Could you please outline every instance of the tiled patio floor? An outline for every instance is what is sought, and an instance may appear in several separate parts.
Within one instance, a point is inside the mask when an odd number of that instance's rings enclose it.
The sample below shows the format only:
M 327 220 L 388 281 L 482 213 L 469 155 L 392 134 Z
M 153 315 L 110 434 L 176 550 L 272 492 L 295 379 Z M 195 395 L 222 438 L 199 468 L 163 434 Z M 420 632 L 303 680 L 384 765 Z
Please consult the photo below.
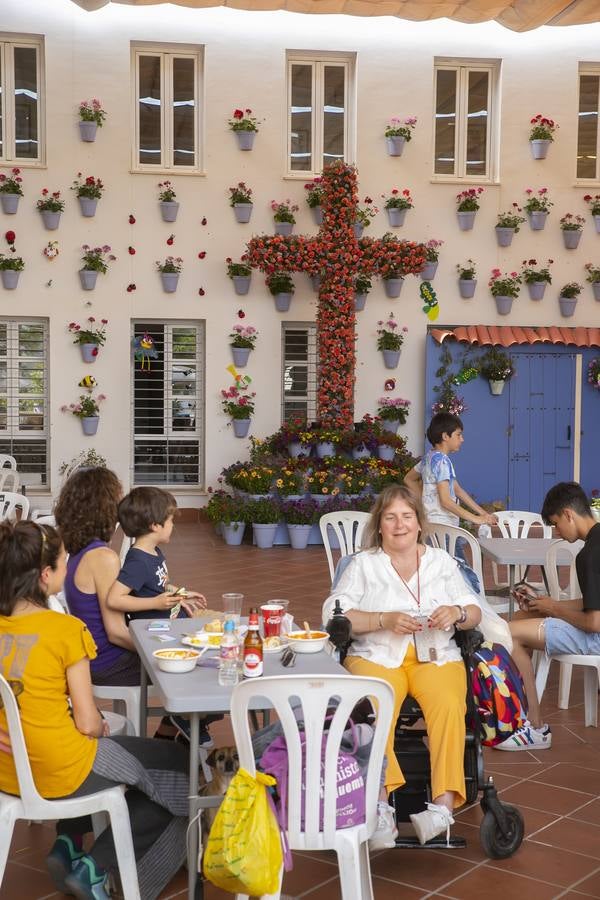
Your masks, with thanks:
M 486 750 L 486 772 L 494 776 L 503 799 L 520 807 L 525 819 L 526 838 L 518 854 L 506 861 L 487 860 L 478 841 L 479 808 L 475 805 L 460 812 L 453 832 L 467 837 L 467 848 L 459 851 L 383 851 L 371 857 L 375 900 L 406 900 L 429 897 L 496 900 L 519 897 L 535 900 L 600 898 L 600 729 L 584 728 L 582 679 L 577 671 L 573 677 L 571 708 L 567 711 L 557 711 L 557 674 L 553 671 L 544 700 L 545 719 L 553 725 L 553 748 L 547 751 L 510 753 Z M 227 548 L 208 525 L 180 521 L 167 554 L 172 580 L 203 591 L 214 606 L 223 591 L 243 591 L 248 605 L 277 597 L 287 598 L 297 619 L 317 624 L 329 581 L 323 548 L 294 551 L 284 547 L 262 552 L 246 544 L 239 548 Z M 19 824 L 12 844 L 10 858 L 0 894 L 1 900 L 54 900 L 62 896 L 55 892 L 44 867 L 44 858 L 54 838 L 53 826 Z M 295 869 L 285 877 L 284 892 L 288 897 L 315 900 L 337 900 L 341 897 L 335 855 L 329 854 L 295 854 Z M 185 873 L 181 871 L 160 898 L 185 897 Z M 211 730 L 218 743 L 229 743 L 227 722 L 214 724 Z M 208 885 L 205 900 L 217 900 L 231 896 Z

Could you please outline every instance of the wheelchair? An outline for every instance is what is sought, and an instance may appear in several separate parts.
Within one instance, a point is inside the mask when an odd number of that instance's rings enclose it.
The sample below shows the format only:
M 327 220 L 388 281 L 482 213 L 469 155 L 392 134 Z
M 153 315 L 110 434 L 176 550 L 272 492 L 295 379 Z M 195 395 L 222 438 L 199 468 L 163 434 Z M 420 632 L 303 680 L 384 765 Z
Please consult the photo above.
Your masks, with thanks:
M 475 803 L 481 792 L 480 805 L 484 814 L 480 827 L 480 843 L 486 855 L 494 859 L 508 858 L 518 850 L 524 838 L 524 819 L 518 808 L 499 799 L 492 775 L 485 778 L 479 716 L 471 690 L 467 689 L 466 734 L 464 760 L 467 804 Z M 406 781 L 404 785 L 389 796 L 397 824 L 408 823 L 410 814 L 420 812 L 431 799 L 431 775 L 429 753 L 425 740 L 427 730 L 414 727 L 423 717 L 421 709 L 412 697 L 407 697 L 403 703 L 395 729 L 394 750 Z M 447 844 L 445 836 L 439 836 L 421 847 L 415 835 L 397 837 L 395 844 L 397 849 L 459 849 L 466 846 L 465 837 L 451 836 Z M 340 610 L 326 626 L 342 662 L 349 645 L 350 623 Z M 482 641 L 482 634 L 476 629 L 456 631 L 455 635 L 467 672 L 467 685 L 471 680 L 472 654 Z

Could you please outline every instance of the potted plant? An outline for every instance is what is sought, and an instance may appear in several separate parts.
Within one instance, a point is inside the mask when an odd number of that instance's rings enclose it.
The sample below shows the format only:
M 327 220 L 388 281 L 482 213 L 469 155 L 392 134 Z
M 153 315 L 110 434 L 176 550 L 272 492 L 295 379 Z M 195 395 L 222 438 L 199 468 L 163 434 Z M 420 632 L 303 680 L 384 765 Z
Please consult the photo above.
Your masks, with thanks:
M 504 388 L 505 383 L 513 377 L 515 370 L 510 357 L 507 353 L 497 347 L 491 347 L 488 351 L 481 356 L 478 361 L 477 366 L 480 375 L 489 381 L 490 390 L 493 395 L 500 395 Z
M 37 208 L 40 212 L 44 225 L 47 230 L 55 230 L 58 228 L 62 211 L 64 211 L 65 204 L 61 197 L 60 190 L 50 193 L 46 187 L 42 191 L 42 197 L 37 200 Z
M 552 283 L 552 277 L 550 271 L 550 267 L 553 263 L 553 259 L 548 259 L 545 266 L 540 266 L 535 259 L 523 260 L 521 275 L 523 281 L 527 284 L 529 295 L 531 300 L 541 300 L 544 296 L 546 285 Z
M 183 259 L 180 257 L 169 256 L 165 258 L 164 262 L 156 261 L 157 270 L 160 274 L 162 285 L 164 292 L 171 293 L 177 291 L 178 282 L 183 266 Z
M 429 281 L 434 279 L 438 266 L 440 248 L 445 242 L 441 240 L 431 239 L 425 243 L 425 265 L 421 271 L 420 276 L 422 281 Z
M 294 283 L 289 273 L 283 272 L 276 272 L 267 276 L 266 283 L 269 290 L 274 299 L 276 311 L 285 312 L 289 310 L 292 298 L 295 290 Z
M 388 122 L 384 134 L 386 141 L 387 151 L 390 156 L 401 156 L 406 142 L 410 141 L 417 121 L 417 117 L 411 116 L 406 118 L 392 117 Z
M 235 109 L 229 122 L 229 127 L 234 133 L 237 139 L 239 149 L 245 151 L 252 150 L 256 133 L 258 132 L 258 120 L 252 116 L 252 110 L 249 108 L 244 109 Z
M 597 233 L 600 233 L 600 194 L 593 195 L 587 194 L 583 197 L 585 202 L 589 204 L 590 212 L 594 220 L 595 228 Z
M 271 200 L 271 208 L 273 215 L 275 233 L 284 236 L 288 236 L 292 234 L 296 221 L 294 214 L 299 208 L 297 204 L 293 204 L 289 198 L 284 201 L 280 201 Z
M 476 265 L 472 259 L 468 259 L 465 264 L 457 264 L 458 282 L 460 296 L 464 299 L 471 299 L 474 295 L 477 283 L 476 274 Z
M 58 470 L 62 478 L 62 484 L 64 485 L 75 471 L 81 468 L 107 468 L 107 462 L 106 458 L 99 454 L 92 448 L 81 452 L 69 461 L 63 461 L 60 465 Z
M 376 454 L 383 429 L 380 420 L 374 418 L 369 414 L 365 414 L 360 422 L 354 422 L 354 430 L 347 439 L 347 443 L 354 460 L 367 459 Z
M 600 301 L 600 266 L 595 266 L 591 263 L 586 263 L 585 268 L 588 273 L 586 281 L 591 284 L 595 300 Z
M 537 193 L 531 188 L 526 189 L 527 198 L 523 207 L 527 214 L 530 226 L 532 230 L 543 230 L 550 208 L 553 204 L 548 195 L 548 190 L 546 187 L 538 189 Z
M 472 187 L 463 191 L 456 195 L 458 224 L 461 231 L 465 231 L 472 230 L 474 224 L 476 213 L 480 207 L 479 199 L 484 190 L 481 186 L 477 188 Z
M 280 469 L 273 484 L 273 488 L 279 497 L 291 500 L 300 500 L 304 494 L 304 486 L 305 474 L 302 469 L 298 465 L 288 461 L 283 468 Z
M 278 437 L 281 445 L 281 449 L 286 449 L 290 457 L 294 458 L 310 456 L 315 438 L 314 430 L 309 427 L 305 419 L 296 417 L 286 421 L 281 427 L 278 433 Z
M 95 215 L 98 201 L 102 196 L 104 185 L 100 178 L 89 176 L 83 177 L 80 171 L 73 183 L 71 189 L 75 192 L 78 199 L 82 216 L 87 217 L 92 217 Z
M 562 233 L 564 245 L 566 249 L 577 249 L 581 238 L 583 226 L 585 223 L 585 218 L 579 215 L 574 215 L 567 212 L 560 220 L 560 226 Z
M 230 198 L 230 206 L 233 208 L 236 221 L 241 224 L 247 224 L 250 220 L 253 208 L 252 195 L 252 189 L 246 186 L 244 182 L 239 182 L 237 185 L 229 188 Z
M 105 274 L 108 270 L 108 263 L 116 260 L 116 256 L 111 253 L 111 247 L 108 245 L 92 248 L 87 244 L 82 246 L 83 254 L 82 259 L 83 265 L 79 272 L 81 285 L 84 290 L 94 290 L 98 274 Z
M 16 214 L 18 207 L 20 197 L 23 196 L 22 183 L 23 180 L 20 175 L 21 170 L 17 167 L 13 167 L 10 176 L 0 172 L 0 203 L 5 214 Z
M 574 281 L 566 284 L 561 288 L 559 296 L 559 305 L 562 316 L 567 317 L 573 316 L 577 302 L 578 297 L 582 290 L 582 286 Z
M 525 218 L 520 215 L 521 209 L 515 201 L 512 205 L 512 210 L 508 212 L 498 214 L 498 220 L 495 229 L 498 246 L 506 247 L 511 245 L 514 234 L 518 233 L 520 229 L 520 225 L 525 222 Z
M 388 215 L 388 220 L 391 227 L 398 227 L 403 225 L 405 220 L 407 210 L 412 209 L 414 205 L 409 189 L 403 189 L 401 193 L 397 188 L 393 188 L 390 196 L 380 195 L 385 202 L 384 207 Z
M 587 381 L 594 389 L 600 391 L 600 358 L 595 356 L 588 364 L 588 376 Z M 596 504 L 600 503 L 597 499 Z
M 343 433 L 339 430 L 333 430 L 329 428 L 319 426 L 316 430 L 316 454 L 319 459 L 324 459 L 332 457 L 336 455 L 343 438 Z
M 538 114 L 530 120 L 531 129 L 529 137 L 530 145 L 532 153 L 534 159 L 545 159 L 551 142 L 555 139 L 553 137 L 555 130 L 559 127 L 553 120 Z
M 319 226 L 323 223 L 322 201 L 324 196 L 324 189 L 321 178 L 317 177 L 303 186 L 307 192 L 306 201 L 312 213 L 314 223 Z
M 250 352 L 254 349 L 258 334 L 257 330 L 253 326 L 236 324 L 229 335 L 234 365 L 238 368 L 244 368 L 247 364 Z
M 367 296 L 372 287 L 372 281 L 370 277 L 363 273 L 359 273 L 355 279 L 354 284 L 354 305 L 355 311 L 360 311 L 364 310 L 366 304 Z
M 405 443 L 404 439 L 398 437 L 396 434 L 387 431 L 382 434 L 377 451 L 378 459 L 388 462 L 393 461 L 397 451 L 405 449 Z
M 272 498 L 265 498 L 261 499 L 248 501 L 247 510 L 248 521 L 252 522 L 254 541 L 258 549 L 270 549 L 273 545 L 278 524 L 281 515 L 279 502 Z
M 306 549 L 313 524 L 317 525 L 322 514 L 322 507 L 311 497 L 298 500 L 281 502 L 280 513 L 287 527 L 292 549 L 302 550 Z
M 87 319 L 87 324 L 83 327 L 75 322 L 69 323 L 68 328 L 69 332 L 75 335 L 74 344 L 79 344 L 83 362 L 89 364 L 95 362 L 99 352 L 99 348 L 103 346 L 106 340 L 106 326 L 108 323 L 108 319 L 101 319 L 100 324 L 97 326 L 95 317 L 91 316 Z
M 168 180 L 158 184 L 159 189 L 159 193 L 158 197 L 162 220 L 171 223 L 176 221 L 179 207 L 179 202 L 175 200 L 176 194 L 170 181 Z
M 99 404 L 107 398 L 104 394 L 99 394 L 96 399 L 90 391 L 89 393 L 80 395 L 79 402 L 61 406 L 61 411 L 70 413 L 80 419 L 84 435 L 88 436 L 92 436 L 97 433 L 99 422 Z
M 238 295 L 247 295 L 250 287 L 252 269 L 245 261 L 247 256 L 243 255 L 240 263 L 234 263 L 230 257 L 226 258 L 227 269 L 227 273 L 233 283 L 235 293 Z
M 220 532 L 226 543 L 231 546 L 239 546 L 242 542 L 246 526 L 248 502 L 241 495 L 233 495 L 221 490 L 212 493 L 205 509 L 207 518 L 216 526 L 220 526 Z
M 102 108 L 101 102 L 95 98 L 90 101 L 85 100 L 80 102 L 79 107 L 79 113 L 80 121 L 78 122 L 81 140 L 85 142 L 95 142 L 96 136 L 97 128 L 102 126 L 107 114 Z
M 408 330 L 405 325 L 400 331 L 392 311 L 386 321 L 378 320 L 377 338 L 377 349 L 382 352 L 384 360 L 385 367 L 392 370 L 398 366 L 402 346 L 405 336 Z
M 314 468 L 307 474 L 306 485 L 307 489 L 311 496 L 315 498 L 318 502 L 323 503 L 330 497 L 334 497 L 340 493 L 339 482 L 340 484 L 339 470 L 337 466 L 327 465 L 328 460 L 321 461 L 321 468 Z
M 372 205 L 373 201 L 369 196 L 366 196 L 363 201 L 365 205 L 364 207 L 357 206 L 356 211 L 356 215 L 354 225 L 354 231 L 357 239 L 361 238 L 365 227 L 369 227 L 373 218 L 377 215 L 378 209 Z
M 8 290 L 16 289 L 20 276 L 20 272 L 24 270 L 25 264 L 21 256 L 11 255 L 7 256 L 0 252 L 0 275 L 2 282 L 4 288 Z
M 399 424 L 404 425 L 408 417 L 411 401 L 401 398 L 394 398 L 383 396 L 378 399 L 377 417 L 382 421 L 384 431 L 396 432 Z
M 255 410 L 254 398 L 257 395 L 253 392 L 247 392 L 248 385 L 240 380 L 227 389 L 221 390 L 221 403 L 223 411 L 229 416 L 234 428 L 234 433 L 236 437 L 243 438 L 247 436 L 249 430 L 251 417 Z
M 498 268 L 492 270 L 490 279 L 488 285 L 496 303 L 498 314 L 505 315 L 509 314 L 512 308 L 514 298 L 518 297 L 520 291 L 521 277 L 518 272 L 505 273 L 504 275 Z

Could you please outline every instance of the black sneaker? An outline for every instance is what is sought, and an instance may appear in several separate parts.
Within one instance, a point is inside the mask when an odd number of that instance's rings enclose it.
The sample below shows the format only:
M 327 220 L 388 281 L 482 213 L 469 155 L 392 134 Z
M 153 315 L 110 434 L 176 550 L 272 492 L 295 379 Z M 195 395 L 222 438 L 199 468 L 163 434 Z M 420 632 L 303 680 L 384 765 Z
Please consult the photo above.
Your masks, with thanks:
M 190 721 L 182 716 L 176 715 L 172 715 L 168 718 L 178 731 L 178 737 L 182 739 L 189 744 L 190 740 Z M 199 746 L 205 749 L 210 749 L 214 747 L 214 743 L 206 725 L 201 721 L 199 727 Z

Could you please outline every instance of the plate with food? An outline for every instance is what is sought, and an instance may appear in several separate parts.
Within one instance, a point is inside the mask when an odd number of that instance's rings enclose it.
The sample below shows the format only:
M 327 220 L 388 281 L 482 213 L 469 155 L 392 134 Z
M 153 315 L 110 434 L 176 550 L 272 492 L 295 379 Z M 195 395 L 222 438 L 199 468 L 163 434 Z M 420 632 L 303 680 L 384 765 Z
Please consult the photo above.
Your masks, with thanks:
M 263 652 L 266 654 L 275 654 L 281 652 L 284 648 L 288 646 L 289 642 L 287 638 L 282 636 L 271 636 L 263 639 Z
M 223 634 L 222 623 L 218 620 L 209 623 L 194 633 L 185 634 L 181 639 L 181 643 L 185 644 L 192 647 L 201 648 L 205 647 L 212 648 L 219 648 Z M 247 625 L 240 625 L 237 630 L 238 639 L 242 640 L 247 631 Z
M 174 648 L 155 650 L 153 655 L 157 662 L 158 667 L 165 672 L 174 673 L 183 673 L 192 671 L 195 667 L 199 658 L 202 656 L 202 652 L 194 649 Z

